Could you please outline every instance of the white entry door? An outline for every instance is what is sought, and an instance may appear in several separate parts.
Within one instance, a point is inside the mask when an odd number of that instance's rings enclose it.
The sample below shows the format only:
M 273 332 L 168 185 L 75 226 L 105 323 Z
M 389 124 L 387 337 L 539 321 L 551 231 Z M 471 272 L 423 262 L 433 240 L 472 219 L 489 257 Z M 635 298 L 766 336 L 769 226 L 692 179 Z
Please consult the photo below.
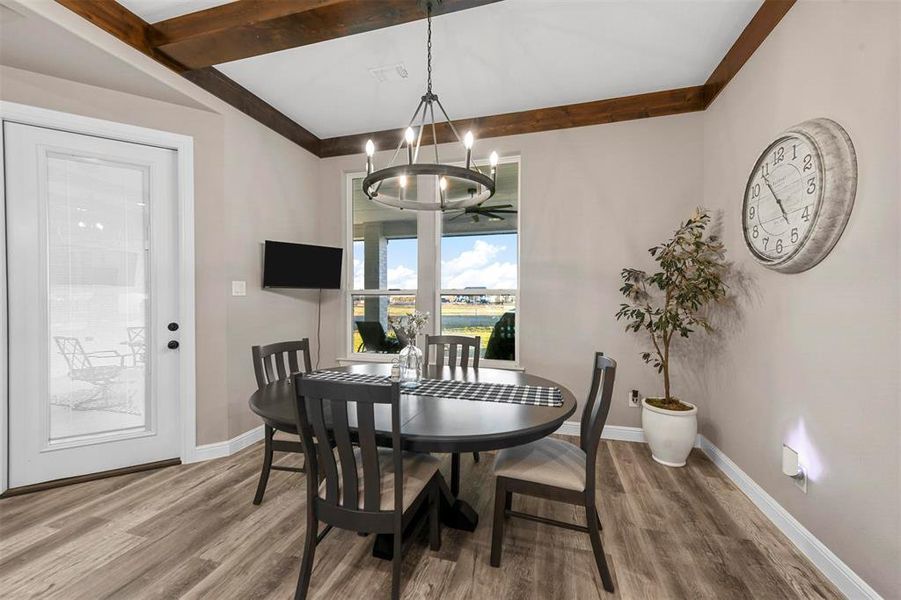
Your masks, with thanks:
M 178 265 L 176 151 L 8 122 L 3 126 L 6 190 L 9 350 L 9 487 L 14 487 L 179 457 Z

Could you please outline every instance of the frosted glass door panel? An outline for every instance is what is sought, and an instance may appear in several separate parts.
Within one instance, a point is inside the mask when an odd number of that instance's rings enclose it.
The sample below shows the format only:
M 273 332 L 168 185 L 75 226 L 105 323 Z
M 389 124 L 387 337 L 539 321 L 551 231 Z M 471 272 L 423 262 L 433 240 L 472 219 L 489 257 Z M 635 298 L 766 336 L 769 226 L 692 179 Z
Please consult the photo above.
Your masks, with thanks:
M 49 352 L 49 410 L 51 442 L 86 435 L 147 428 L 148 377 L 146 355 L 146 338 L 148 326 L 148 239 L 149 225 L 147 169 L 103 160 L 84 160 L 74 156 L 50 154 L 47 161 L 48 194 Z

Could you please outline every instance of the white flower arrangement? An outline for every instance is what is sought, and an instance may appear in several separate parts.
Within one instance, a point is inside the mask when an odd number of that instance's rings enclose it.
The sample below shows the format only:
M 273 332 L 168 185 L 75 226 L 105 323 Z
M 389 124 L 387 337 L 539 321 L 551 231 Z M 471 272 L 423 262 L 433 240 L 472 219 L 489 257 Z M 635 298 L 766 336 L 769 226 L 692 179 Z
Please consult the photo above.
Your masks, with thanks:
M 415 343 L 416 336 L 420 334 L 430 319 L 430 312 L 414 311 L 412 313 L 395 317 L 389 317 L 389 323 L 400 335 L 404 336 Z

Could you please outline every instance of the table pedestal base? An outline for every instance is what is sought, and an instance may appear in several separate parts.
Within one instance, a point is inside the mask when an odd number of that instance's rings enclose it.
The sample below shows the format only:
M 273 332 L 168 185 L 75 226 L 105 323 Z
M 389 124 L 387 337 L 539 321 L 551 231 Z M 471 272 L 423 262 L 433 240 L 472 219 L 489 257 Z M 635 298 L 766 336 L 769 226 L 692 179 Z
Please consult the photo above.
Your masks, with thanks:
M 479 517 L 475 510 L 465 501 L 454 497 L 443 477 L 439 477 L 438 481 L 439 489 L 440 506 L 439 510 L 442 524 L 447 527 L 471 532 L 475 530 L 478 524 Z M 373 545 L 372 555 L 383 560 L 391 560 L 393 556 L 393 534 L 378 534 Z M 404 531 L 403 535 L 405 543 L 428 518 L 428 503 L 424 502 Z

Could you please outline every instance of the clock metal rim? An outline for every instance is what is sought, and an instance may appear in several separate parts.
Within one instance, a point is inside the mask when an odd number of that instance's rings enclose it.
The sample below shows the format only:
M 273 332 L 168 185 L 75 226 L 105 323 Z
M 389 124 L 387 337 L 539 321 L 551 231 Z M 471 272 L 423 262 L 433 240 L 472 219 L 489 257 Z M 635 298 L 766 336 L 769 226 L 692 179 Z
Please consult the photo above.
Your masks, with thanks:
M 805 121 L 780 133 L 758 158 L 746 185 L 742 206 L 742 232 L 745 243 L 755 260 L 764 266 L 778 272 L 789 274 L 798 273 L 811 269 L 825 259 L 838 242 L 848 223 L 855 200 L 858 176 L 856 152 L 849 135 L 838 123 L 830 119 L 821 117 Z M 798 250 L 784 259 L 775 262 L 761 258 L 751 246 L 744 223 L 747 207 L 747 197 L 750 183 L 760 163 L 772 145 L 784 138 L 793 135 L 799 135 L 810 141 L 820 156 L 818 168 L 822 182 L 817 200 L 818 206 L 814 220 Z

